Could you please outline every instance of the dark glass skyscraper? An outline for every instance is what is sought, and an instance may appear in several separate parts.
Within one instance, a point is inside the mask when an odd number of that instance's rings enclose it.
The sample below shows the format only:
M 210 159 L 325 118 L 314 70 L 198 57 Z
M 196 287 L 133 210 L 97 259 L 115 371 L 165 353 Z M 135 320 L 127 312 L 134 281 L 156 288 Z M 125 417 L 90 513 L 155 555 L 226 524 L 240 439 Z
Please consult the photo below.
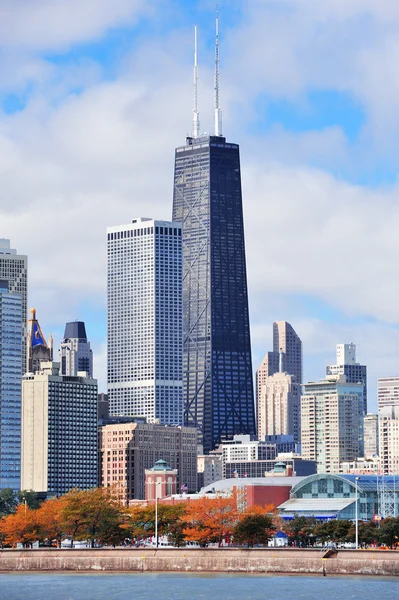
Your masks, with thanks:
M 173 220 L 182 222 L 183 264 L 183 389 L 185 404 L 185 423 L 200 428 L 205 453 L 213 449 L 221 440 L 230 438 L 235 434 L 255 434 L 255 421 L 249 319 L 240 168 L 239 145 L 229 143 L 221 136 L 187 137 L 186 145 L 176 149 L 175 160 Z

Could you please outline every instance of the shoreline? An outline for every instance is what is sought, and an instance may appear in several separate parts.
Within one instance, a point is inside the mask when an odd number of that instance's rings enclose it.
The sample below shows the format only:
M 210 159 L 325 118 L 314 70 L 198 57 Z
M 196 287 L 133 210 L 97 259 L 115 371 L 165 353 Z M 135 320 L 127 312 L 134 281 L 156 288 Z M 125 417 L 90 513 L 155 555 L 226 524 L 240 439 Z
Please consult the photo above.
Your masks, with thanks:
M 16 550 L 8 549 L 0 550 L 0 573 L 44 573 L 73 574 L 151 573 L 155 574 L 176 573 L 220 575 L 224 574 L 291 575 L 308 575 L 323 576 L 323 570 L 327 576 L 337 575 L 399 577 L 399 552 L 394 550 L 342 550 L 327 556 L 321 550 L 292 548 L 253 548 L 249 549 L 235 548 L 179 549 L 175 548 L 161 549 L 123 548 L 73 549 L 40 548 L 36 549 Z

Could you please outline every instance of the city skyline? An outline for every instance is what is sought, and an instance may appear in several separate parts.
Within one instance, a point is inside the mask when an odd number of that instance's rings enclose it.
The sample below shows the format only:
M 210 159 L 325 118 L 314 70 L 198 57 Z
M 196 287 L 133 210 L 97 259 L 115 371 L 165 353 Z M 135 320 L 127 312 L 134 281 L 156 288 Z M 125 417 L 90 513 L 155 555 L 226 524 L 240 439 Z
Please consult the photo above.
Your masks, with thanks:
M 270 344 L 269 323 L 282 318 L 292 323 L 304 342 L 304 381 L 321 377 L 326 364 L 332 364 L 335 343 L 354 341 L 369 372 L 369 410 L 376 411 L 376 378 L 398 374 L 399 318 L 395 304 L 396 249 L 392 227 L 396 218 L 396 139 L 398 95 L 394 87 L 395 40 L 399 27 L 399 18 L 393 2 L 380 7 L 338 6 L 328 1 L 311 13 L 306 3 L 294 9 L 288 2 L 249 3 L 226 1 L 221 3 L 221 74 L 225 132 L 241 146 L 253 363 L 255 370 Z M 13 49 L 22 42 L 12 19 L 21 16 L 18 9 L 3 19 L 1 51 L 9 59 L 1 64 L 0 152 L 7 167 L 0 206 L 1 234 L 30 259 L 29 306 L 37 306 L 45 332 L 53 331 L 57 349 L 65 322 L 78 318 L 86 322 L 96 362 L 94 372 L 105 392 L 105 253 L 103 245 L 105 227 L 128 221 L 135 214 L 149 214 L 160 219 L 170 218 L 173 153 L 191 127 L 192 25 L 198 24 L 201 123 L 208 132 L 212 125 L 212 54 L 214 5 L 166 3 L 171 13 L 161 15 L 158 5 L 148 9 L 127 0 L 111 8 L 99 2 L 95 24 L 90 11 L 77 23 L 57 13 L 60 3 L 47 16 L 52 26 L 41 32 L 25 31 L 22 53 Z M 30 224 L 39 211 L 44 234 L 39 237 Z M 323 21 L 323 42 L 317 38 L 318 21 Z M 39 10 L 34 2 L 23 14 L 28 23 L 30 10 Z M 349 258 L 356 258 L 356 268 L 346 269 Z M 159 175 L 151 181 L 142 174 L 155 171 Z M 52 25 L 62 21 L 62 35 Z M 260 45 L 262 53 L 253 52 L 252 44 Z M 261 31 L 274 32 L 263 40 Z M 75 233 L 72 245 L 66 239 Z

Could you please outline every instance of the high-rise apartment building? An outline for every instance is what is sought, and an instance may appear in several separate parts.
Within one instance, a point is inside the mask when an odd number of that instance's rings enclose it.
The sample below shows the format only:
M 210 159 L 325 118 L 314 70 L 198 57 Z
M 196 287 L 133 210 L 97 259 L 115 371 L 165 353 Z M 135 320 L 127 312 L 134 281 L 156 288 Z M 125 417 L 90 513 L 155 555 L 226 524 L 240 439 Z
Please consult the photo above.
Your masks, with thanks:
M 379 378 L 378 381 L 377 395 L 378 399 L 378 411 L 385 407 L 394 406 L 399 406 L 399 377 L 397 376 L 391 377 Z
M 41 370 L 34 374 L 29 372 L 23 377 L 21 479 L 21 488 L 58 496 L 64 494 L 73 488 L 86 489 L 97 486 L 98 478 L 97 468 L 98 456 L 97 405 L 97 381 L 87 377 L 87 373 L 82 372 L 75 376 L 60 376 L 59 371 L 59 363 L 48 362 L 41 365 Z
M 197 432 L 195 428 L 166 426 L 132 420 L 128 422 L 119 422 L 101 426 L 99 440 L 101 464 L 101 486 L 106 487 L 114 486 L 118 489 L 125 500 L 145 498 L 145 470 L 152 468 L 155 462 L 162 459 L 166 461 L 170 467 L 177 470 L 178 490 L 187 485 L 187 490 L 193 492 L 197 490 Z
M 373 458 L 379 454 L 378 431 L 378 415 L 369 413 L 364 418 L 364 456 L 367 460 Z
M 379 412 L 379 445 L 380 467 L 381 472 L 385 474 L 399 474 L 399 405 L 394 406 L 383 406 Z
M 0 279 L 0 489 L 9 488 L 16 490 L 20 490 L 21 420 L 21 382 L 23 370 L 23 344 L 22 329 L 24 318 L 21 294 L 10 292 L 8 280 Z
M 301 445 L 303 458 L 317 461 L 317 469 L 319 473 L 339 473 L 340 463 L 346 461 L 352 461 L 363 454 L 363 384 L 346 382 L 345 374 L 337 377 L 329 377 L 322 381 L 305 384 L 301 402 Z
M 302 384 L 302 342 L 292 326 L 287 321 L 278 321 L 273 323 L 273 352 L 278 355 L 282 351 L 282 371 L 284 371 L 290 375 L 294 376 L 298 384 Z
M 258 390 L 258 405 L 257 409 L 258 431 L 258 437 L 261 441 L 267 436 L 293 435 L 295 443 L 300 441 L 300 429 L 301 425 L 300 416 L 300 409 L 301 387 L 296 381 L 295 377 L 284 372 L 279 372 L 267 378 L 265 383 Z
M 18 255 L 16 250 L 11 248 L 10 240 L 6 239 L 0 239 L 0 280 L 8 281 L 8 289 L 10 293 L 21 295 L 22 303 L 22 325 L 21 329 L 22 343 L 23 373 L 26 369 L 26 338 L 27 302 L 27 256 L 23 255 Z
M 27 346 L 27 373 L 37 373 L 41 368 L 41 362 L 48 362 L 53 360 L 53 342 L 51 334 L 50 334 L 48 343 L 47 343 L 42 331 L 39 323 L 36 317 L 36 308 L 31 308 L 31 317 L 28 323 Z
M 181 227 L 180 223 L 139 218 L 126 225 L 108 228 L 108 396 L 111 415 L 130 416 L 145 416 L 148 421 L 178 425 L 183 423 L 182 366 L 182 264 Z
M 66 324 L 63 341 L 61 343 L 59 351 L 60 375 L 66 375 L 77 376 L 78 371 L 84 371 L 88 373 L 89 377 L 93 377 L 93 354 L 86 334 L 85 323 L 81 321 L 67 322 Z
M 182 222 L 183 256 L 183 356 L 185 423 L 199 428 L 205 454 L 215 448 L 220 441 L 241 433 L 255 434 L 255 420 L 246 269 L 239 147 L 220 135 L 188 137 L 185 146 L 176 148 L 175 157 L 173 219 Z
M 363 387 L 363 407 L 364 415 L 367 415 L 367 366 L 359 364 L 356 360 L 356 345 L 352 343 L 350 344 L 338 344 L 336 347 L 336 365 L 329 365 L 325 368 L 327 377 L 332 376 L 346 375 L 346 381 L 350 383 L 362 383 Z

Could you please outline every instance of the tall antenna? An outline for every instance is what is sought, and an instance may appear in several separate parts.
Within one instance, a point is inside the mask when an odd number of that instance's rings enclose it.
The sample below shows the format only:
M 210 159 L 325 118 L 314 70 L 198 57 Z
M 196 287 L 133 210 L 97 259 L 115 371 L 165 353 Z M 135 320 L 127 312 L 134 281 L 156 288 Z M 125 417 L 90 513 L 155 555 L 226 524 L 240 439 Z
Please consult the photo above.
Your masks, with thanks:
M 215 49 L 215 67 L 214 90 L 214 100 L 215 104 L 214 108 L 215 126 L 215 136 L 222 136 L 222 112 L 220 107 L 219 94 L 220 77 L 219 74 L 219 0 L 217 0 L 216 5 L 216 26 Z
M 197 28 L 195 25 L 194 30 L 194 98 L 193 121 L 193 138 L 199 138 L 199 133 L 200 127 L 198 105 L 198 64 L 197 41 Z

